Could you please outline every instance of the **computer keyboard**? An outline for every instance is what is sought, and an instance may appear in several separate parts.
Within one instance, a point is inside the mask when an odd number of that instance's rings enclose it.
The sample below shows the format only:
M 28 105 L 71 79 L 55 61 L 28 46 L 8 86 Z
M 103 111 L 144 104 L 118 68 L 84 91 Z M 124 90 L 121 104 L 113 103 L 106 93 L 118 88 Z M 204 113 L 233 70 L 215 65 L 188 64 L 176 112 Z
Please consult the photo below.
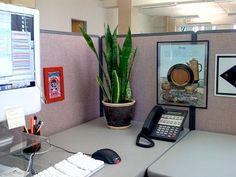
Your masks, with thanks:
M 104 162 L 100 160 L 97 160 L 91 157 L 80 152 L 78 152 L 78 153 L 71 156 L 66 159 L 61 161 L 50 167 L 42 171 L 35 175 L 33 176 L 36 177 L 89 177 L 91 176 L 99 170 L 103 168 L 104 166 Z

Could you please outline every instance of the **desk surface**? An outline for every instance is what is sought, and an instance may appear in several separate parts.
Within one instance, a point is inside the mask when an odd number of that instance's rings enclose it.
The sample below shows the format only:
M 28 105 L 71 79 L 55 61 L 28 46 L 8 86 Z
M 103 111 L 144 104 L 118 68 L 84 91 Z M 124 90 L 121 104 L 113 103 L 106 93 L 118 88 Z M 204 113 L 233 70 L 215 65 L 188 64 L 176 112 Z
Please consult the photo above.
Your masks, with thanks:
M 136 136 L 140 131 L 142 126 L 142 122 L 132 122 L 132 126 L 127 129 L 123 130 L 112 130 L 106 127 L 106 122 L 103 118 L 99 118 L 94 120 L 51 136 L 50 139 L 51 143 L 62 147 L 68 150 L 78 152 L 82 152 L 90 154 L 101 148 L 109 148 L 114 150 L 121 156 L 122 162 L 117 165 L 110 165 L 106 164 L 104 168 L 95 174 L 94 177 L 137 177 L 135 176 L 143 177 L 146 170 L 149 166 L 163 154 L 173 146 L 175 145 L 175 143 L 162 141 L 155 141 L 155 147 L 151 148 L 142 148 L 135 145 Z M 34 162 L 35 163 L 44 165 L 45 168 L 62 160 L 71 155 L 54 147 L 53 150 L 43 155 L 37 156 Z M 187 134 L 188 130 L 184 130 L 181 134 L 179 139 L 180 139 Z
M 236 177 L 236 170 L 235 166 L 236 162 L 236 136 L 230 135 L 198 131 L 190 131 L 184 138 L 157 161 L 152 165 L 148 169 L 148 177 L 165 177 L 169 176 L 174 177 Z

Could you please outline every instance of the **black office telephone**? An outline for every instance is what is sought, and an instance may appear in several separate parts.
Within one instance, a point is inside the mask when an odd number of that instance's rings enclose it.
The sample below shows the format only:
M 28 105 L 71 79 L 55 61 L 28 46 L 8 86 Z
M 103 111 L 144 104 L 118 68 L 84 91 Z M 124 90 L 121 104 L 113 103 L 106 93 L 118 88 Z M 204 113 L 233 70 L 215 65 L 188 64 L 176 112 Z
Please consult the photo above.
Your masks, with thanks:
M 136 145 L 143 147 L 154 147 L 154 142 L 149 138 L 174 142 L 175 141 L 177 140 L 179 134 L 183 127 L 183 124 L 186 118 L 188 112 L 186 110 L 170 109 L 169 108 L 163 109 L 160 105 L 156 105 L 151 111 L 145 121 L 141 131 L 138 135 L 136 141 Z M 141 138 L 143 138 L 149 142 L 147 143 L 141 143 Z

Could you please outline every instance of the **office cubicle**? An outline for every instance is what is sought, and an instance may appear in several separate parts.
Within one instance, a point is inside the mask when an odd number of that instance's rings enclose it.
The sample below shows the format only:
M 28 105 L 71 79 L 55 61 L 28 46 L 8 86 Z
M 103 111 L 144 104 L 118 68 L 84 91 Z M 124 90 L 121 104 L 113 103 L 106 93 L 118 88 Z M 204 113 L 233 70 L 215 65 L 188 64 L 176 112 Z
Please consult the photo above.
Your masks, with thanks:
M 133 89 L 133 93 L 136 100 L 135 120 L 144 121 L 150 110 L 156 103 L 156 82 L 157 56 L 156 52 L 157 42 L 166 41 L 186 41 L 197 40 L 209 40 L 209 68 L 208 72 L 209 76 L 208 89 L 208 105 L 207 109 L 196 109 L 196 129 L 236 134 L 234 115 L 234 98 L 218 97 L 214 97 L 214 62 L 216 53 L 235 53 L 235 44 L 234 39 L 236 36 L 236 31 L 228 31 L 220 31 L 216 32 L 212 31 L 207 32 L 195 33 L 191 32 L 187 33 L 165 33 L 145 34 L 133 35 L 133 43 L 138 49 L 131 78 L 131 82 Z M 49 135 L 89 120 L 94 119 L 100 115 L 99 100 L 99 89 L 96 82 L 95 77 L 99 73 L 96 58 L 87 46 L 82 36 L 74 33 L 62 33 L 51 31 L 41 31 L 41 53 L 42 67 L 55 66 L 63 66 L 64 70 L 65 90 L 65 100 L 63 101 L 44 105 L 40 114 L 45 121 L 44 134 Z M 98 47 L 100 37 L 94 36 L 93 38 Z

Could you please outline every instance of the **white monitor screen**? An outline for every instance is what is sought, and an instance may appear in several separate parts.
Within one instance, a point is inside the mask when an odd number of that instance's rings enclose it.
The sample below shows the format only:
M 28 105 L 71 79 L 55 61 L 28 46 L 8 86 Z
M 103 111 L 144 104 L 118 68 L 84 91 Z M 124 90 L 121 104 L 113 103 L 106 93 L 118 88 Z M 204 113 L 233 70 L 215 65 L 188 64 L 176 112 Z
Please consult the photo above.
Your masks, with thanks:
M 39 111 L 41 107 L 40 98 L 40 71 L 39 36 L 39 14 L 38 10 L 28 8 L 5 4 L 0 3 L 0 121 L 5 121 L 5 109 L 13 107 L 22 107 L 24 110 L 26 115 L 35 113 Z

